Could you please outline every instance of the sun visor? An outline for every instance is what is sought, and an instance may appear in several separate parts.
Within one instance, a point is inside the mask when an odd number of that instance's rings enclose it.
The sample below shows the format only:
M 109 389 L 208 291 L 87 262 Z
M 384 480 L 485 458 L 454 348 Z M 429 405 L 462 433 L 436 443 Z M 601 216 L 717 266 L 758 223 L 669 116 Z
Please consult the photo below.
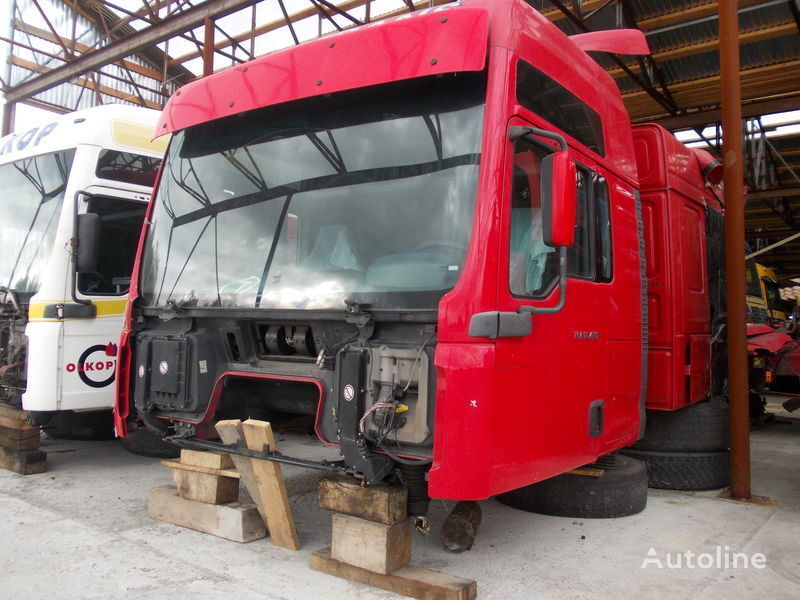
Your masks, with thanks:
M 626 55 L 650 55 L 651 53 L 644 33 L 637 29 L 615 29 L 571 35 L 570 39 L 581 49 L 585 51 L 595 51 Z
M 250 110 L 309 97 L 413 78 L 447 73 L 483 70 L 486 61 L 488 40 L 488 12 L 483 9 L 452 5 L 358 27 L 339 34 L 319 39 L 264 56 L 195 81 L 178 90 L 170 99 L 157 126 L 157 135 L 174 132 L 204 122 L 242 113 Z

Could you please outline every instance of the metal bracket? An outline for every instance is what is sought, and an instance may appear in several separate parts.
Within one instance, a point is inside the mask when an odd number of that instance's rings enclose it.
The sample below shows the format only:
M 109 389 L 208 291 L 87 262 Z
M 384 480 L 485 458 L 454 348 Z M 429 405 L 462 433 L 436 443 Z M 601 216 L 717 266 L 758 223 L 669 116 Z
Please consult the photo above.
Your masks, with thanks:
M 169 437 L 168 440 L 176 445 L 203 450 L 210 450 L 289 465 L 303 467 L 318 470 L 348 474 L 354 474 L 353 470 L 346 468 L 343 461 L 315 461 L 286 456 L 276 451 L 271 451 L 266 443 L 261 451 L 253 450 L 245 447 L 240 444 L 225 444 L 190 438 Z

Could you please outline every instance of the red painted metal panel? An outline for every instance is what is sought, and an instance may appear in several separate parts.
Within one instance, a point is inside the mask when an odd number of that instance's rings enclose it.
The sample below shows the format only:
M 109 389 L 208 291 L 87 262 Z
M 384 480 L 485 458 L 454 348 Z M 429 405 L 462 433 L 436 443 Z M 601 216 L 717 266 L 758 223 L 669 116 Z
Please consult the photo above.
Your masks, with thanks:
M 312 41 L 258 58 L 244 64 L 192 82 L 181 89 L 167 103 L 157 128 L 158 134 L 177 131 L 197 124 L 263 107 L 308 97 L 419 77 L 451 72 L 483 70 L 486 58 L 488 15 L 482 8 L 463 8 L 448 10 L 440 8 L 410 17 L 402 17 L 356 28 L 338 35 Z
M 710 313 L 708 283 L 706 224 L 706 210 L 720 210 L 719 204 L 705 186 L 698 157 L 659 125 L 645 124 L 632 128 L 642 188 L 643 215 L 647 248 L 648 292 L 650 348 L 648 379 L 647 408 L 663 410 L 675 410 L 707 398 L 710 392 Z

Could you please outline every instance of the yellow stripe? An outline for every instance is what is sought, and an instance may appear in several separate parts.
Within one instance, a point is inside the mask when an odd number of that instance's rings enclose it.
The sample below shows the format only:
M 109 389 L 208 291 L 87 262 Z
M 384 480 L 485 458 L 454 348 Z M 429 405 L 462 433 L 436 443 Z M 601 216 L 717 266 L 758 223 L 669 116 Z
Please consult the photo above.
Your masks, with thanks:
M 167 144 L 169 140 L 169 136 L 153 139 L 155 134 L 154 128 L 127 121 L 119 120 L 113 120 L 111 123 L 112 136 L 115 142 L 124 146 L 136 148 L 162 154 L 166 151 Z
M 125 311 L 127 300 L 113 299 L 99 299 L 93 301 L 97 308 L 97 317 L 116 316 L 123 316 Z M 40 301 L 31 304 L 29 308 L 29 320 L 52 320 L 50 319 L 44 319 L 44 310 L 46 306 L 61 303 L 67 304 L 71 302 L 61 300 L 55 300 L 51 301 Z

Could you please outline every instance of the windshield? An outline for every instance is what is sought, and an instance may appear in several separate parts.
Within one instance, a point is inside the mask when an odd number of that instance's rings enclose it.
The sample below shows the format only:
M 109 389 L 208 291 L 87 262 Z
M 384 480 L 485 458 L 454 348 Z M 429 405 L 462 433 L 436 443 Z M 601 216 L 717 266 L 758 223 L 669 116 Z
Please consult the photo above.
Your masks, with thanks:
M 752 259 L 746 261 L 746 294 L 749 296 L 753 296 L 758 298 L 762 298 L 762 293 L 759 274 L 758 273 L 756 262 Z
M 766 301 L 769 309 L 773 310 L 784 311 L 780 294 L 780 286 L 775 282 L 764 278 L 764 287 L 766 294 Z
M 18 292 L 36 292 L 52 248 L 60 214 L 69 172 L 75 152 L 73 149 L 34 157 L 0 166 L 0 184 L 3 190 L 3 198 L 0 207 L 0 284 Z
M 180 306 L 343 309 L 346 297 L 380 308 L 433 308 L 441 295 L 455 284 L 463 264 L 474 212 L 485 90 L 480 74 L 462 74 L 450 77 L 384 86 L 265 109 L 185 130 L 174 137 L 164 167 L 143 259 L 141 291 L 145 305 L 164 306 L 169 300 Z

